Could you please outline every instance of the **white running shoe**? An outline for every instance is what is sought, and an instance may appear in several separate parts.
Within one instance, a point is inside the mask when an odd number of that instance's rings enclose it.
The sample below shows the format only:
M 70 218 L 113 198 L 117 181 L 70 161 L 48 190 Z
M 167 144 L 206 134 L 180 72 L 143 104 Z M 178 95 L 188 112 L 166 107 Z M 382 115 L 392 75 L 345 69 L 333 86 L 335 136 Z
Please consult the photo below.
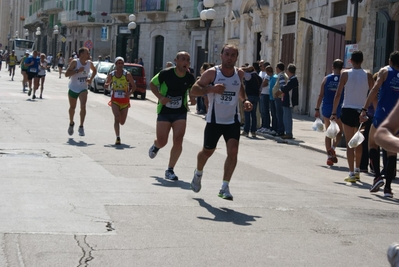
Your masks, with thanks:
M 229 186 L 228 186 L 224 189 L 220 189 L 218 196 L 222 198 L 222 199 L 229 200 L 233 200 L 233 196 L 231 194 L 229 190 Z
M 197 174 L 197 173 L 196 169 L 194 172 L 194 176 L 191 183 L 191 189 L 196 193 L 198 193 L 201 189 L 201 185 L 202 173 L 201 175 Z

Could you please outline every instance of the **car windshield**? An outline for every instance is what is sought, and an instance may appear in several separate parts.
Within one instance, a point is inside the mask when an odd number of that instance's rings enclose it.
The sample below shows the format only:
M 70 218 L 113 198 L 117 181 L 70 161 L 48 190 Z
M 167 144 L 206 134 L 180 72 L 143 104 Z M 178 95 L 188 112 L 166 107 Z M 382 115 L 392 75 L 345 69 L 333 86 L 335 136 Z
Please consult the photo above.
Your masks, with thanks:
M 125 69 L 130 72 L 133 76 L 142 76 L 142 67 L 136 66 L 124 66 L 124 70 Z
M 98 73 L 100 73 L 107 74 L 109 71 L 112 65 L 113 64 L 101 64 L 98 68 Z

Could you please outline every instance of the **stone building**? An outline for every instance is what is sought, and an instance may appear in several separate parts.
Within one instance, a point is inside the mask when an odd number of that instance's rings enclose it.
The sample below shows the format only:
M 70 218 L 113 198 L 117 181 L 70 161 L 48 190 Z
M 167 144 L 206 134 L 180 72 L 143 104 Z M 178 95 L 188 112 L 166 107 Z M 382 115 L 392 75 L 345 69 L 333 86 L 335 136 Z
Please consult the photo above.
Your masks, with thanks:
M 399 0 L 214 0 L 194 1 L 176 0 L 100 0 L 96 1 L 74 0 L 18 0 L 9 2 L 0 0 L 2 23 L 5 17 L 7 22 L 1 25 L 1 44 L 8 41 L 3 39 L 10 33 L 11 39 L 16 30 L 21 34 L 24 28 L 29 29 L 29 38 L 39 38 L 34 34 L 38 26 L 43 30 L 39 41 L 44 51 L 62 50 L 68 56 L 83 45 L 91 45 L 92 56 L 96 59 L 98 55 L 123 56 L 128 62 L 142 57 L 148 80 L 163 67 L 167 61 L 172 61 L 178 51 L 185 50 L 191 54 L 192 66 L 197 74 L 202 63 L 206 61 L 220 63 L 220 50 L 224 43 L 231 43 L 237 45 L 240 53 L 237 66 L 263 59 L 271 63 L 274 68 L 280 60 L 285 64 L 294 63 L 297 67 L 297 75 L 300 82 L 300 103 L 295 112 L 312 115 L 320 89 L 322 78 L 331 71 L 331 62 L 338 57 L 344 59 L 346 44 L 356 43 L 366 56 L 363 67 L 375 73 L 382 66 L 386 64 L 390 52 L 399 49 Z M 212 7 L 216 12 L 216 16 L 211 23 L 201 20 L 200 15 L 205 3 L 212 2 Z M 348 21 L 348 17 L 357 17 L 357 34 L 351 34 L 353 27 Z M 132 31 L 128 28 L 130 14 L 134 14 L 136 26 Z M 59 36 L 55 39 L 53 27 L 59 25 Z M 24 21 L 15 19 L 24 15 Z

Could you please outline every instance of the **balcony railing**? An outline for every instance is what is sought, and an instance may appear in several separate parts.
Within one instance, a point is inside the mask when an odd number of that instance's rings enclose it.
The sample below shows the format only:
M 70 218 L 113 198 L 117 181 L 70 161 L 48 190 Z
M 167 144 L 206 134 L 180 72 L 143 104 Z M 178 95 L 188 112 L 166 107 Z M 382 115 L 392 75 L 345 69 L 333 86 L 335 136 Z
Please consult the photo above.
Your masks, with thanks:
M 77 10 L 72 10 L 70 11 L 64 11 L 60 13 L 60 19 L 61 23 L 66 24 L 71 23 L 78 24 L 95 23 L 99 23 L 103 24 L 112 23 L 112 18 L 111 20 L 110 16 L 105 16 L 101 15 L 101 12 L 94 12 L 90 15 L 80 15 L 76 14 Z
M 139 11 L 142 12 L 164 11 L 167 11 L 167 0 L 140 0 L 138 6 Z
M 111 13 L 125 14 L 129 14 L 134 13 L 135 9 L 134 10 L 135 2 L 134 0 L 111 0 Z

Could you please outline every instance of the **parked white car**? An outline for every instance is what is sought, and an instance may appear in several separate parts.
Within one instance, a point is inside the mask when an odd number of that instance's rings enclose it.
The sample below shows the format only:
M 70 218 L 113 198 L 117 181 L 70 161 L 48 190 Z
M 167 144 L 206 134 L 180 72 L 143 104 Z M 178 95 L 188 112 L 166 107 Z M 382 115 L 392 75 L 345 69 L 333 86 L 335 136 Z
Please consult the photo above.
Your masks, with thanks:
M 93 78 L 91 88 L 94 92 L 104 91 L 104 84 L 106 80 L 108 72 L 113 65 L 113 63 L 107 62 L 102 62 L 104 61 L 100 62 L 96 65 L 97 73 L 95 77 Z

